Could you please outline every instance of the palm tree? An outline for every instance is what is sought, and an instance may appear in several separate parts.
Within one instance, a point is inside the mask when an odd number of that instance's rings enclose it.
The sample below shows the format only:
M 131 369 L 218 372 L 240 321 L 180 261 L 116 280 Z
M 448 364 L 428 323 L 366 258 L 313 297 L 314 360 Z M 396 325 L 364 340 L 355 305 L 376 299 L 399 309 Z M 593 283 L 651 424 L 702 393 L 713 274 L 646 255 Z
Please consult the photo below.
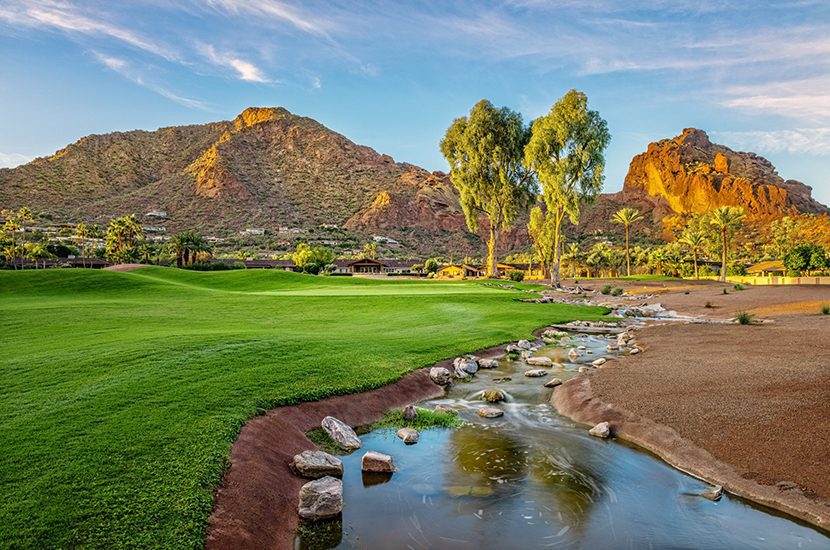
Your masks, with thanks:
M 136 242 L 143 236 L 143 230 L 135 215 L 131 215 L 118 218 L 111 221 L 106 233 L 106 240 L 107 254 L 112 260 L 119 261 L 125 261 L 130 259 L 134 255 Z
M 726 282 L 726 270 L 730 240 L 733 235 L 735 230 L 739 227 L 745 215 L 743 207 L 722 206 L 709 213 L 709 222 L 714 228 L 720 232 L 721 240 L 721 255 L 722 262 L 720 278 L 722 282 Z
M 568 266 L 571 277 L 577 277 L 577 270 L 580 264 L 583 259 L 583 255 L 577 243 L 568 243 L 562 257 Z
M 25 207 L 16 212 L 11 210 L 1 210 L 0 215 L 5 219 L 2 230 L 11 234 L 11 246 L 6 249 L 7 253 L 6 256 L 13 265 L 16 270 L 17 268 L 16 260 L 19 252 L 22 252 L 22 247 L 17 245 L 17 232 L 25 233 L 25 223 L 33 219 L 32 211 Z
M 699 280 L 698 256 L 704 252 L 708 243 L 705 233 L 702 231 L 697 231 L 686 229 L 679 240 L 681 244 L 685 245 L 687 249 L 693 256 L 695 280 Z
M 100 237 L 100 229 L 95 225 L 89 225 L 85 223 L 80 223 L 76 225 L 75 239 L 80 243 L 82 258 L 82 266 L 86 267 L 85 261 L 87 256 L 88 246 L 90 240 Z
M 627 207 L 619 210 L 610 218 L 612 222 L 624 225 L 625 229 L 625 252 L 627 272 L 627 276 L 631 275 L 630 253 L 629 242 L 630 226 L 634 223 L 643 219 L 642 215 L 638 210 Z

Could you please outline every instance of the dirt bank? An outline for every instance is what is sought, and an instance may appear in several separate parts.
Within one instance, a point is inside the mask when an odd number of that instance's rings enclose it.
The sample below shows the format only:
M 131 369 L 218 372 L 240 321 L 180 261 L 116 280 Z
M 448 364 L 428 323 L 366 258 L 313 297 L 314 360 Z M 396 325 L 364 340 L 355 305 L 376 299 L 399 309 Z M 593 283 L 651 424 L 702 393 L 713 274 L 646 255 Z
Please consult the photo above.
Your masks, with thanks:
M 443 394 L 443 389 L 430 381 L 427 369 L 420 369 L 393 383 L 374 390 L 274 409 L 247 422 L 231 449 L 231 466 L 218 489 L 206 536 L 206 547 L 213 550 L 268 549 L 292 548 L 294 535 L 297 525 L 297 506 L 300 487 L 307 481 L 294 475 L 288 467 L 293 456 L 307 449 L 316 449 L 315 445 L 305 436 L 305 432 L 318 427 L 325 416 L 332 415 L 353 426 L 365 425 L 377 420 L 390 409 Z
M 747 326 L 715 324 L 667 324 L 649 327 L 637 332 L 637 339 L 647 348 L 645 353 L 609 362 L 608 366 L 567 383 L 554 392 L 552 403 L 561 413 L 587 425 L 608 419 L 618 435 L 651 450 L 672 464 L 709 481 L 724 485 L 729 491 L 799 517 L 826 530 L 830 528 L 830 316 L 819 316 L 817 304 L 830 302 L 830 290 L 826 287 L 756 287 L 723 296 L 718 283 L 673 283 L 654 300 L 683 313 L 705 314 L 711 317 L 732 317 L 737 310 L 749 310 L 770 318 L 773 323 Z M 704 308 L 702 299 L 711 300 L 718 308 Z
M 125 272 L 148 267 L 152 267 L 147 264 L 139 264 L 127 263 L 125 264 L 118 264 L 110 266 L 103 268 L 103 269 L 108 271 Z

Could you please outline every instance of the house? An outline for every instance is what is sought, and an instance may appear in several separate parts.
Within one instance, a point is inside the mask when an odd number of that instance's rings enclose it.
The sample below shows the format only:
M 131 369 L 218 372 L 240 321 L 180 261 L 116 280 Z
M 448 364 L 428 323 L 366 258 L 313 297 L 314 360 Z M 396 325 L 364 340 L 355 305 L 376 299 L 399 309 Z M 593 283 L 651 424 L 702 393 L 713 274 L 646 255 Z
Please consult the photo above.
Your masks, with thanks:
M 368 274 L 378 274 L 382 273 L 385 266 L 385 264 L 377 260 L 367 258 L 363 258 L 358 260 L 355 260 L 348 264 L 349 272 L 353 273 Z
M 530 279 L 534 280 L 545 279 L 547 275 L 542 268 L 540 264 L 514 263 L 499 263 L 498 268 L 501 276 L 508 276 L 510 271 L 516 270 L 524 272 L 524 279 Z
M 466 264 L 449 264 L 440 267 L 436 274 L 437 277 L 451 279 L 460 279 L 481 277 L 484 275 L 484 271 L 478 266 Z
M 747 274 L 754 276 L 785 276 L 787 271 L 782 261 L 778 260 L 773 260 L 769 261 L 764 261 L 747 268 Z

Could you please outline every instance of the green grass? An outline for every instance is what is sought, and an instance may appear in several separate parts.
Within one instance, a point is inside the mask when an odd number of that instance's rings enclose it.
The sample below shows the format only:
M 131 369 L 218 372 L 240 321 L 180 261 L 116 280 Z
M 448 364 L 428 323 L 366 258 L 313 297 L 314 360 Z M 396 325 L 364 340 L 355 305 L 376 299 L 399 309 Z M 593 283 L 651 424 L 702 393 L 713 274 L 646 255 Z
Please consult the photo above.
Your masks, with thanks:
M 4 351 L 0 362 L 0 544 L 19 547 L 200 548 L 216 485 L 228 463 L 230 448 L 245 420 L 275 406 L 377 387 L 441 359 L 528 336 L 534 328 L 579 318 L 596 320 L 606 309 L 518 302 L 526 293 L 484 287 L 474 282 L 395 280 L 391 281 L 309 276 L 273 271 L 192 272 L 158 267 L 123 273 L 82 270 L 0 271 L 0 328 Z
M 465 423 L 458 417 L 457 413 L 439 411 L 418 407 L 416 407 L 418 414 L 414 420 L 406 420 L 403 415 L 403 409 L 394 409 L 388 412 L 379 420 L 370 426 L 372 429 L 379 428 L 397 428 L 407 427 L 419 430 L 424 430 L 434 428 L 452 428 L 461 426 Z
M 742 311 L 737 314 L 736 318 L 739 324 L 743 325 L 747 325 L 752 324 L 754 319 L 754 315 L 746 311 Z

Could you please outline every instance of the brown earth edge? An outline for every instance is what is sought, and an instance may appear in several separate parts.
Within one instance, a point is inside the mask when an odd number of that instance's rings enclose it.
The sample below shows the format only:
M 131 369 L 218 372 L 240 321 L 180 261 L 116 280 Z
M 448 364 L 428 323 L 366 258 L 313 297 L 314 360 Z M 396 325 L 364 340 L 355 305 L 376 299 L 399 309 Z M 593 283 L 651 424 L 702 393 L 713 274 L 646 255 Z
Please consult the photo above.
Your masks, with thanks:
M 331 415 L 352 426 L 366 425 L 378 420 L 390 409 L 444 395 L 444 389 L 430 381 L 428 368 L 421 368 L 392 383 L 373 390 L 273 409 L 248 421 L 231 448 L 230 465 L 216 492 L 213 511 L 209 519 L 205 543 L 208 550 L 279 549 L 293 548 L 293 542 L 298 523 L 297 507 L 299 490 L 307 480 L 297 477 L 288 466 L 295 454 L 318 447 L 305 436 L 306 432 L 319 427 L 323 417 Z M 502 352 L 502 345 L 475 352 L 478 357 L 492 357 Z M 452 358 L 438 362 L 437 366 L 451 366 Z
M 805 496 L 799 488 L 788 485 L 763 485 L 753 480 L 745 478 L 730 465 L 718 460 L 707 451 L 681 436 L 673 429 L 634 414 L 624 409 L 604 402 L 592 395 L 590 377 L 582 376 L 569 380 L 557 388 L 551 398 L 551 403 L 559 413 L 580 423 L 591 425 L 606 421 L 611 425 L 613 435 L 646 449 L 674 467 L 709 483 L 722 486 L 728 492 L 803 520 L 825 531 L 830 531 L 830 508 L 824 503 Z
M 830 348 L 826 336 L 830 320 L 817 314 L 820 304 L 830 303 L 830 287 L 752 287 L 725 295 L 720 292 L 724 284 L 699 282 L 618 283 L 630 292 L 648 292 L 656 295 L 647 301 L 689 314 L 723 320 L 742 310 L 773 317 L 772 322 L 749 327 L 731 324 L 691 324 L 674 322 L 652 324 L 636 332 L 639 346 L 647 352 L 614 360 L 586 375 L 573 378 L 555 390 L 550 401 L 559 413 L 587 426 L 608 420 L 614 435 L 650 451 L 674 467 L 713 484 L 721 485 L 730 493 L 798 518 L 825 532 L 830 532 L 830 482 L 828 472 L 830 416 L 825 406 L 830 395 L 830 370 L 825 359 Z

